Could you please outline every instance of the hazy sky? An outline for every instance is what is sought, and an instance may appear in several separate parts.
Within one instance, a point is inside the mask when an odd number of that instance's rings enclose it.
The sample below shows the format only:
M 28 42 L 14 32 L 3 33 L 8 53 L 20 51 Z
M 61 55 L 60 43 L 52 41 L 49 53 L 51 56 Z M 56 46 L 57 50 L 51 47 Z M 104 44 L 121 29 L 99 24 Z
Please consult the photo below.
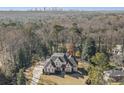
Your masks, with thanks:
M 91 11 L 95 11 L 104 10 L 108 11 L 115 10 L 113 11 L 117 10 L 122 11 L 124 10 L 124 7 L 61 7 L 65 10 L 78 10 Z M 0 7 L 0 10 L 4 11 L 13 10 L 18 10 L 22 11 L 31 10 L 36 8 L 41 9 L 43 9 L 43 7 Z M 47 8 L 47 7 L 46 6 L 46 8 Z

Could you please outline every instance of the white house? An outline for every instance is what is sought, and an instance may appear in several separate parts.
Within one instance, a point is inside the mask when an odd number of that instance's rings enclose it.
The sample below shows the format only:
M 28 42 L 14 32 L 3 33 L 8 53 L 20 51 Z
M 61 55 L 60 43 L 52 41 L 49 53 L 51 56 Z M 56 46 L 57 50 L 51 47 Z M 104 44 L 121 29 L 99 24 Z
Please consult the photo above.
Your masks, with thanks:
M 112 52 L 114 55 L 118 55 L 118 56 L 122 55 L 122 47 L 124 46 L 120 45 L 116 45 L 112 50 Z

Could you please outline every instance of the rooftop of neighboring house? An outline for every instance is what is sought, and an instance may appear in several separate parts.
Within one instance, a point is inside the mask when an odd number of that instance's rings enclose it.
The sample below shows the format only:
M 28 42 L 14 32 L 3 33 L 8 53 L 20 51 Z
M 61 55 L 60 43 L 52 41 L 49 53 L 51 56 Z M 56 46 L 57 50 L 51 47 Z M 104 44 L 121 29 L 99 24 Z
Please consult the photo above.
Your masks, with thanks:
M 119 69 L 114 69 L 106 71 L 104 71 L 104 74 L 106 74 L 110 77 L 111 77 L 124 76 L 124 69 L 122 68 L 117 68 Z
M 118 76 L 124 76 L 124 71 L 120 71 L 117 70 L 113 71 L 110 75 L 111 77 Z
M 124 46 L 120 45 L 116 45 L 112 50 L 113 50 L 113 54 L 121 55 L 122 53 L 122 47 Z
M 122 49 L 122 45 L 116 45 L 116 49 Z
M 122 51 L 122 45 L 117 45 L 113 48 L 113 52 L 116 51 Z

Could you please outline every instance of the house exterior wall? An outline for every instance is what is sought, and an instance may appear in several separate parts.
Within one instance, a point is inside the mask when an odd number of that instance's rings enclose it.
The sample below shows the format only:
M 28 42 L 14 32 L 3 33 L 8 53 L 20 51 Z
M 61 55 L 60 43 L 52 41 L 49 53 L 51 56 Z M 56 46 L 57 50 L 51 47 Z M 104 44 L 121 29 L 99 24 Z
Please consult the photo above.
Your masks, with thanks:
M 73 71 L 77 72 L 75 71 L 77 71 L 77 67 L 73 67 Z
M 65 72 L 72 72 L 72 67 L 69 63 L 66 65 Z
M 72 68 L 70 67 L 66 67 L 65 70 L 65 72 L 72 72 Z
M 50 63 L 45 69 L 44 67 L 44 72 L 47 73 L 55 73 L 55 69 Z
M 114 55 L 120 55 L 118 56 L 122 55 L 122 45 L 116 45 L 116 47 L 112 49 Z
M 62 65 L 62 63 L 58 57 L 54 62 L 56 66 L 57 67 L 61 67 Z
M 58 67 L 54 70 L 58 71 L 62 71 L 62 68 L 60 67 Z
M 55 73 L 55 69 L 53 68 L 47 68 L 43 70 L 45 71 L 43 72 L 48 73 Z

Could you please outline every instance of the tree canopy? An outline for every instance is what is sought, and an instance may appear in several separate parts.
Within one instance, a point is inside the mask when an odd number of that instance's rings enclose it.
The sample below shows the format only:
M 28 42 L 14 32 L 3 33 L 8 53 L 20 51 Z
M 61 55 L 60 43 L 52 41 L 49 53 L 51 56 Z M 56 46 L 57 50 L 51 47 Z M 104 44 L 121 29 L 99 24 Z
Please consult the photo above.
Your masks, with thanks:
M 92 64 L 94 64 L 96 66 L 100 67 L 101 69 L 105 69 L 108 65 L 108 60 L 109 62 L 108 56 L 103 53 L 96 53 L 91 59 Z
M 90 59 L 94 54 L 95 56 L 96 50 L 96 46 L 95 42 L 92 38 L 88 38 L 85 42 L 83 49 L 82 54 L 83 59 L 88 60 L 86 61 L 90 60 Z

